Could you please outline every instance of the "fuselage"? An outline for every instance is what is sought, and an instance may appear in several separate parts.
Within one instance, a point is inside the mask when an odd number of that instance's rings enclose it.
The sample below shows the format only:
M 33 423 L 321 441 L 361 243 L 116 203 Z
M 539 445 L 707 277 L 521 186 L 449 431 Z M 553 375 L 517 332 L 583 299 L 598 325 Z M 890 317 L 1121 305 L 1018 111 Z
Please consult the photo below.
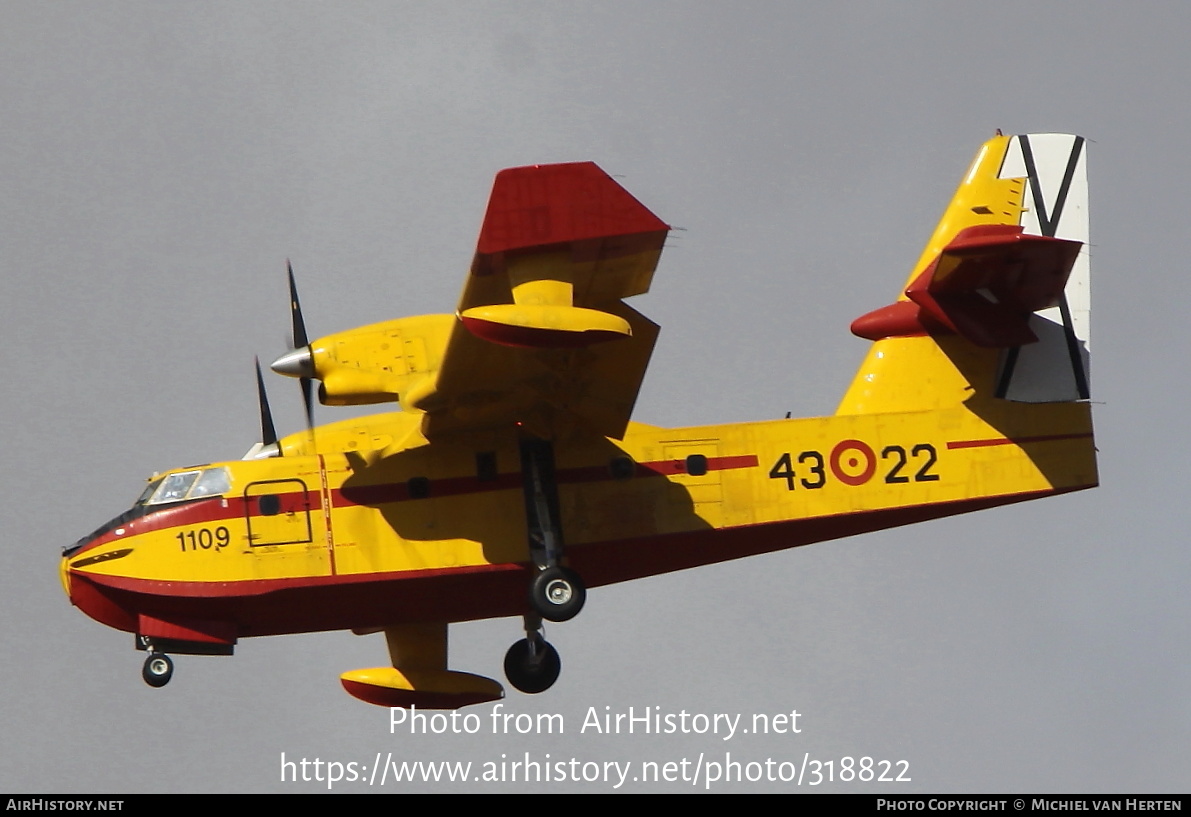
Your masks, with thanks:
M 88 615 L 115 628 L 183 641 L 233 643 L 240 637 L 337 629 L 365 629 L 423 621 L 456 621 L 523 614 L 527 609 L 525 588 L 533 565 L 528 540 L 518 429 L 476 432 L 429 444 L 419 431 L 418 414 L 394 413 L 326 426 L 281 440 L 282 457 L 217 463 L 172 471 L 155 479 L 135 507 L 67 550 L 61 568 L 68 595 Z M 1005 404 L 1004 412 L 975 412 L 966 407 L 670 429 L 632 424 L 623 440 L 577 436 L 558 448 L 555 477 L 568 561 L 592 587 L 1092 486 L 1097 480 L 1089 405 L 1085 403 Z

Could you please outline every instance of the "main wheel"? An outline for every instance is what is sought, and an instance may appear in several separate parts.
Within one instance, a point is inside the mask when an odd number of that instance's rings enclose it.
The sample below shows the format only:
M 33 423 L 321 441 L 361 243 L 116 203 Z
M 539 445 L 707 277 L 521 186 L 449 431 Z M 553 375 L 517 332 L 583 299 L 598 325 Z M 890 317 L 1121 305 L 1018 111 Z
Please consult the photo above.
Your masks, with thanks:
M 143 680 L 149 685 L 156 688 L 164 687 L 170 680 L 174 669 L 172 660 L 166 654 L 153 652 L 148 656 L 143 666 L 142 673 Z
M 537 694 L 549 689 L 559 677 L 561 669 L 561 660 L 555 648 L 543 639 L 537 637 L 535 654 L 531 655 L 529 639 L 523 639 L 513 644 L 507 652 L 504 661 L 504 671 L 509 682 L 518 690 L 527 694 Z
M 581 610 L 585 603 L 586 591 L 581 579 L 574 571 L 560 567 L 551 567 L 539 572 L 530 585 L 530 601 L 533 609 L 545 619 L 554 622 L 563 622 L 575 617 Z

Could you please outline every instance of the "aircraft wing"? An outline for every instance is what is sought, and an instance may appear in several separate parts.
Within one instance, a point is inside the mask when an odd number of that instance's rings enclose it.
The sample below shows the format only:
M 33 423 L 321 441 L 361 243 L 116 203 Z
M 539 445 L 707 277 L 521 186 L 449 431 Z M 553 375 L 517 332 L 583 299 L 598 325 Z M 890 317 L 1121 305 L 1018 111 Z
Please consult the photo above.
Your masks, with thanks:
M 658 327 L 622 301 L 649 288 L 669 227 L 591 162 L 512 168 L 497 174 L 470 270 L 436 377 L 404 402 L 426 412 L 423 431 L 428 436 L 520 422 L 546 438 L 578 425 L 610 438 L 623 437 L 657 336 Z

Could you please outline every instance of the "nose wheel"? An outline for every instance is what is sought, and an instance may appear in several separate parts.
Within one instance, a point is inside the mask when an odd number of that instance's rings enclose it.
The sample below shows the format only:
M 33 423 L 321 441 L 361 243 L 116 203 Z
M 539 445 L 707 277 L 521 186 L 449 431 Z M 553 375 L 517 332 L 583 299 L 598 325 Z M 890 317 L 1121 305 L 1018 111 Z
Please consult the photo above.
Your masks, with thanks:
M 142 670 L 142 678 L 149 686 L 157 688 L 165 686 L 171 679 L 174 667 L 172 661 L 169 656 L 163 653 L 151 652 L 145 661 Z

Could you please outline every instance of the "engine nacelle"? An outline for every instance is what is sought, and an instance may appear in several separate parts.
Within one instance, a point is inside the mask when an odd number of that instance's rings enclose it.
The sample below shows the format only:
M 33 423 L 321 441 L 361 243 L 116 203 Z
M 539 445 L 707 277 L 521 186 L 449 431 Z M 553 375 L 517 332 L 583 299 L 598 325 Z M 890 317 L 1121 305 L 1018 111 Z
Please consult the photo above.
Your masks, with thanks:
M 294 377 L 307 377 L 320 380 L 319 399 L 324 405 L 341 406 L 397 402 L 415 384 L 426 379 L 439 367 L 447 338 L 456 318 L 450 315 L 427 315 L 407 318 L 369 325 L 322 337 L 312 342 L 308 350 L 304 347 L 290 352 L 273 363 L 274 371 Z
M 333 406 L 364 405 L 398 401 L 401 391 L 399 380 L 383 371 L 367 370 L 332 364 L 329 371 L 322 379 L 318 394 L 320 402 L 324 405 Z

